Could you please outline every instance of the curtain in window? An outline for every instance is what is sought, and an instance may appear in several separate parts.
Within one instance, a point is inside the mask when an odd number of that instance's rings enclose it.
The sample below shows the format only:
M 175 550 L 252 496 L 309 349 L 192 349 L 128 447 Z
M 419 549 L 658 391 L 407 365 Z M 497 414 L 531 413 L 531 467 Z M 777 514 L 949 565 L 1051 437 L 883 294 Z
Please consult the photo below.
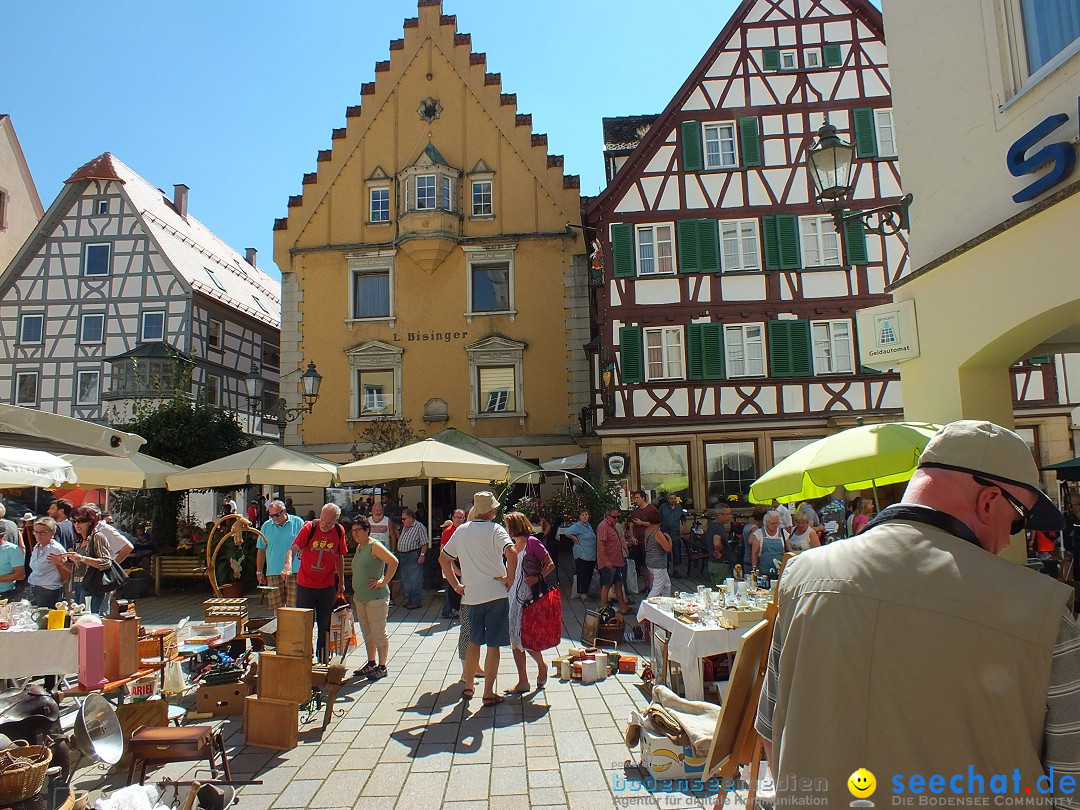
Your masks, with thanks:
M 389 273 L 366 273 L 356 275 L 354 311 L 354 318 L 389 317 Z
M 1021 0 L 1021 12 L 1023 23 L 1029 73 L 1033 74 L 1080 36 L 1080 5 L 1074 0 Z

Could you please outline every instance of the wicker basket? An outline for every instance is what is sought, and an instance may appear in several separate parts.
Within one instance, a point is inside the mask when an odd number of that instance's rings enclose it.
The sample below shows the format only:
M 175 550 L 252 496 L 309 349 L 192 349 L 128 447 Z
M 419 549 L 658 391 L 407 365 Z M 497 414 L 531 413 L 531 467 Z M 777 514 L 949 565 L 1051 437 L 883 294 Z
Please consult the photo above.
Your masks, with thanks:
M 139 659 L 156 659 L 162 654 L 157 634 L 151 634 L 139 638 L 138 645 L 138 651 Z M 164 636 L 164 655 L 165 661 L 170 661 L 178 655 L 178 638 L 175 630 L 169 630 Z
M 40 791 L 46 778 L 46 773 L 52 758 L 52 751 L 45 746 L 28 745 L 23 741 L 19 741 L 13 746 L 0 753 L 0 805 L 7 805 L 26 800 Z

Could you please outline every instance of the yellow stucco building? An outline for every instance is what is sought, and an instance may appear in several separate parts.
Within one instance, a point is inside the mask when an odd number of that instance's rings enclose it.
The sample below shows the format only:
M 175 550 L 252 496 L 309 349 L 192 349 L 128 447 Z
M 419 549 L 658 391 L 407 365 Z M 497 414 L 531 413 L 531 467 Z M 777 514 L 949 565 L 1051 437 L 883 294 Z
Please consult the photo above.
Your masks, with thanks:
M 283 274 L 282 369 L 299 369 L 314 359 L 324 379 L 315 411 L 289 426 L 288 442 L 338 461 L 346 458 L 369 420 L 395 416 L 430 434 L 452 426 L 524 458 L 542 461 L 577 452 L 578 416 L 588 397 L 588 372 L 582 344 L 589 339 L 587 269 L 580 227 L 580 203 L 577 177 L 564 175 L 562 157 L 548 153 L 546 136 L 533 131 L 531 116 L 518 112 L 515 95 L 504 92 L 499 74 L 488 72 L 485 57 L 434 0 L 420 0 L 417 17 L 405 21 L 403 38 L 390 42 L 389 60 L 376 63 L 374 81 L 361 87 L 362 105 L 348 108 L 344 127 L 333 131 L 330 149 L 318 152 L 317 171 L 303 177 L 303 193 L 289 200 L 288 217 L 275 223 L 275 259 Z M 299 399 L 283 372 L 283 394 Z

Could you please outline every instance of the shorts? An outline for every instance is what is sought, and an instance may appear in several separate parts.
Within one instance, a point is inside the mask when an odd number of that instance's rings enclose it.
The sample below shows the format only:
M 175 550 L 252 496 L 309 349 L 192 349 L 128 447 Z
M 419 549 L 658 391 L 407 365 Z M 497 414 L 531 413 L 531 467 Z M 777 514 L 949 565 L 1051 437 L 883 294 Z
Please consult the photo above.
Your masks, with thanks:
M 480 646 L 495 647 L 510 646 L 508 606 L 508 598 L 499 598 L 488 602 L 469 606 L 470 639 L 469 643 Z
M 626 579 L 627 566 L 625 564 L 621 566 L 600 569 L 601 581 L 601 587 L 610 587 L 616 584 L 621 584 L 625 583 Z
M 281 607 L 296 607 L 296 574 L 285 576 L 279 574 L 266 577 L 267 585 L 276 588 L 276 590 L 267 592 L 269 608 L 273 611 Z

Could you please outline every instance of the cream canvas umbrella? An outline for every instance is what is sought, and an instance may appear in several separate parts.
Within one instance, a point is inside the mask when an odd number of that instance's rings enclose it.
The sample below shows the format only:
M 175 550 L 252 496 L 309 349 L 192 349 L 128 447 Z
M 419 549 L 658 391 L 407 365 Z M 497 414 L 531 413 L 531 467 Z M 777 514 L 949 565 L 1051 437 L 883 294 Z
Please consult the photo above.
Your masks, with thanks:
M 187 469 L 142 453 L 136 453 L 129 457 L 65 454 L 61 456 L 74 466 L 80 485 L 87 487 L 101 487 L 123 489 L 161 489 L 166 487 L 166 475 L 183 472 Z
M 120 456 L 128 456 L 136 452 L 146 441 L 142 437 L 86 421 L 34 409 L 0 403 L 0 445 L 22 447 L 54 453 L 96 453 Z
M 208 489 L 217 487 L 244 486 L 251 484 L 312 487 L 321 488 L 332 486 L 337 474 L 337 466 L 321 458 L 274 444 L 267 444 L 229 455 L 166 477 L 167 489 L 172 490 Z
M 0 447 L 0 488 L 9 487 L 27 487 L 32 486 L 50 488 L 77 483 L 77 477 L 71 464 L 61 457 L 41 451 L 12 447 Z

